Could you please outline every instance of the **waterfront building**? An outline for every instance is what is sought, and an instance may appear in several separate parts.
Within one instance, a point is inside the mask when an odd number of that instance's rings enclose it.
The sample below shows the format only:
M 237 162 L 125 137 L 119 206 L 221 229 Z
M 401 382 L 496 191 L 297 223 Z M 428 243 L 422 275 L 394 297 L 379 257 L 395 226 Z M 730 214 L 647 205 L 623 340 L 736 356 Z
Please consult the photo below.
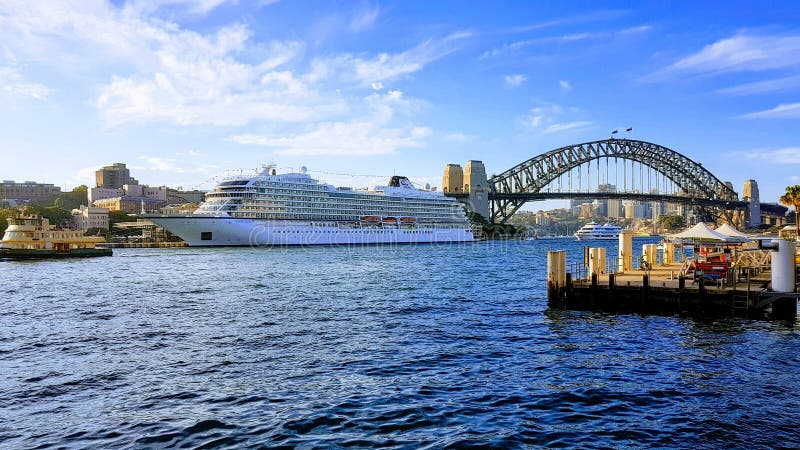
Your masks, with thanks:
M 125 185 L 137 185 L 138 181 L 134 178 L 130 176 L 130 172 L 124 163 L 115 163 L 109 166 L 105 166 L 95 172 L 96 187 L 101 188 L 120 189 Z
M 92 188 L 88 190 L 89 201 L 93 204 L 99 200 L 121 197 L 143 197 L 155 199 L 165 202 L 167 201 L 168 188 L 164 187 L 151 187 L 144 185 L 127 185 L 127 184 L 118 189 L 114 188 Z
M 108 209 L 110 211 L 123 211 L 132 214 L 137 214 L 143 212 L 153 212 L 166 205 L 166 201 L 157 198 L 125 196 L 123 197 L 117 197 L 98 200 L 93 203 L 95 207 Z
M 62 193 L 61 188 L 51 184 L 39 183 L 32 181 L 26 181 L 19 183 L 12 180 L 4 180 L 0 185 L 0 199 L 7 201 L 15 200 L 18 204 L 24 202 L 49 204 Z
M 109 229 L 109 210 L 106 208 L 93 207 L 82 205 L 78 208 L 72 210 L 72 215 L 75 229 L 80 230 L 87 230 L 90 228 L 96 228 Z
M 185 190 L 166 188 L 166 198 L 168 202 L 177 204 L 186 203 L 201 204 L 205 199 L 205 192 L 198 190 Z

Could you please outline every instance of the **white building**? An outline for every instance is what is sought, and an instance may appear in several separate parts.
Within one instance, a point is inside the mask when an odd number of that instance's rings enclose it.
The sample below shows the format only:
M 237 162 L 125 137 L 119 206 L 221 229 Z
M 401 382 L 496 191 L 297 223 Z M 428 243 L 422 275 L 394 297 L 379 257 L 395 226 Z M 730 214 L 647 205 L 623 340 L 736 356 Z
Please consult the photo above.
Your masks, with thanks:
M 94 228 L 109 229 L 109 210 L 105 208 L 88 207 L 83 205 L 80 208 L 71 210 L 76 230 L 86 230 L 90 228 Z

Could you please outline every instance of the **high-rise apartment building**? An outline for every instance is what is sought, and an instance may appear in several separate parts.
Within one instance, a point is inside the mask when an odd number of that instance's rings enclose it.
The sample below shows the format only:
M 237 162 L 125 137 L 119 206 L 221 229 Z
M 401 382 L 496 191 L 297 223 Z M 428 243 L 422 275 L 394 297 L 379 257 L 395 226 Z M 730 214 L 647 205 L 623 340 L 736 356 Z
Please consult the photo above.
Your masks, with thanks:
M 115 189 L 120 189 L 125 185 L 137 185 L 138 181 L 130 176 L 130 172 L 124 163 L 115 163 L 110 166 L 105 166 L 95 172 L 96 183 L 96 187 L 100 188 Z

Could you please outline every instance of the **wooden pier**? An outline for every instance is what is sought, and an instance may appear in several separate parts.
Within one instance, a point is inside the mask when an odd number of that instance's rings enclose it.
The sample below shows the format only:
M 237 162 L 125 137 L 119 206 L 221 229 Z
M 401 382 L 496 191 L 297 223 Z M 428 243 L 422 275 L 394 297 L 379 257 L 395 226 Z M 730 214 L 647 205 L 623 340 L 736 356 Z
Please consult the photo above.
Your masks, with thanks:
M 772 274 L 768 265 L 730 268 L 724 277 L 713 280 L 707 279 L 708 275 L 698 271 L 690 272 L 686 261 L 651 266 L 648 270 L 631 267 L 630 261 L 624 264 L 615 259 L 610 260 L 619 264 L 598 263 L 592 258 L 597 252 L 585 257 L 587 264 L 566 265 L 566 251 L 548 253 L 548 302 L 551 307 L 578 310 L 602 311 L 613 313 L 634 313 L 718 318 L 733 317 L 760 319 L 797 320 L 798 288 L 791 292 L 774 292 L 771 285 Z M 615 273 L 606 273 L 606 268 Z

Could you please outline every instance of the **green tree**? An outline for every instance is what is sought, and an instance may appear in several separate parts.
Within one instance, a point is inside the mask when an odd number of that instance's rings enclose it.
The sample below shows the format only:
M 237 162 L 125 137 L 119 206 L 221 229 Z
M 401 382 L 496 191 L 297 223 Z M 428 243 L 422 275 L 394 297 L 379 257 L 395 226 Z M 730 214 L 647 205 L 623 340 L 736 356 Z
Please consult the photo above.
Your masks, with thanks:
M 36 213 L 49 220 L 50 224 L 60 226 L 71 226 L 72 220 L 72 216 L 70 212 L 57 206 L 44 207 L 38 206 L 33 209 Z
M 14 208 L 7 208 L 5 209 L 0 209 L 0 235 L 2 235 L 5 231 L 8 226 L 7 218 L 13 217 L 19 214 L 18 210 Z
M 794 185 L 792 186 L 787 186 L 785 194 L 779 198 L 780 203 L 787 206 L 793 206 L 795 210 L 795 225 L 800 228 L 800 185 Z
M 685 227 L 685 223 L 683 217 L 678 215 L 673 216 L 663 216 L 659 217 L 658 222 L 662 227 L 670 231 L 674 231 L 679 230 Z
M 131 221 L 132 219 L 130 215 L 124 211 L 109 211 L 109 226 L 112 226 L 117 223 Z

